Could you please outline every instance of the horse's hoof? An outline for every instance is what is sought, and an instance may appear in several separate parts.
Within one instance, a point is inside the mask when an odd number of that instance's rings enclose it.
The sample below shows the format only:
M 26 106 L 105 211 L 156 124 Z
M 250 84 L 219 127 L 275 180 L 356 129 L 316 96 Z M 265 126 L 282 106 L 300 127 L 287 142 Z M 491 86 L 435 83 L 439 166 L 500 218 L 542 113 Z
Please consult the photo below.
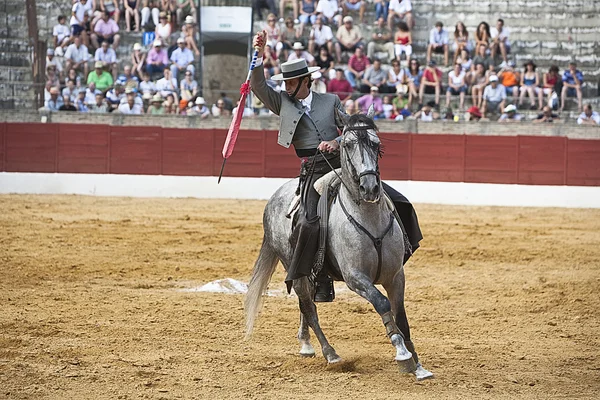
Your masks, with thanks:
M 418 366 L 414 372 L 417 381 L 421 381 L 426 379 L 430 379 L 434 378 L 434 374 L 431 372 L 423 368 L 421 364 L 420 363 L 416 365 Z
M 417 366 L 414 360 L 415 359 L 411 357 L 410 359 L 401 361 L 400 360 L 396 360 L 399 367 L 401 373 L 413 373 L 417 370 Z
M 313 347 L 310 343 L 304 343 L 306 344 L 302 344 L 300 352 L 299 352 L 302 357 L 314 357 L 315 355 L 315 351 Z
M 332 355 L 334 356 L 330 356 L 326 357 L 327 359 L 328 364 L 336 364 L 342 361 L 342 358 L 336 354 Z

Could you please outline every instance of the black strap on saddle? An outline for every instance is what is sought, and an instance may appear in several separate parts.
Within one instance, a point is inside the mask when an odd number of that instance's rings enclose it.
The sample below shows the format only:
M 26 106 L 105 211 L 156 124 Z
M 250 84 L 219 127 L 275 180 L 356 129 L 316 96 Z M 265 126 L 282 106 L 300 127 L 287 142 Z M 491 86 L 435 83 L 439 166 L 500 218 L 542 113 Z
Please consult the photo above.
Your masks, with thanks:
M 374 282 L 375 283 L 379 280 L 381 272 L 382 260 L 382 242 L 385 237 L 392 228 L 395 217 L 393 213 L 390 213 L 390 220 L 388 224 L 381 237 L 377 238 L 373 236 L 370 232 L 351 216 L 345 207 L 341 199 L 338 196 L 339 203 L 343 211 L 347 218 L 357 230 L 361 231 L 367 235 L 372 241 L 377 252 L 378 258 L 378 263 L 376 276 Z

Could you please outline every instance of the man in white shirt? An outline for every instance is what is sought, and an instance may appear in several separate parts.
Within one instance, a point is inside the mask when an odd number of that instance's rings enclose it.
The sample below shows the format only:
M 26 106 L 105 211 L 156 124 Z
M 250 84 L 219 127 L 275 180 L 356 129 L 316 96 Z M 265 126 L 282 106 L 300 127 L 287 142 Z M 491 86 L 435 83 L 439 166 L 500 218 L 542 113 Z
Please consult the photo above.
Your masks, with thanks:
M 337 26 L 341 26 L 341 20 L 342 16 L 339 12 L 340 8 L 339 7 L 338 0 L 319 0 L 316 10 L 318 16 L 322 17 L 324 23 L 329 24 L 335 23 Z
M 156 83 L 156 90 L 162 97 L 166 99 L 169 94 L 173 95 L 177 102 L 177 81 L 172 76 L 170 68 L 165 68 L 163 72 L 163 78 L 159 79 Z
M 88 86 L 88 87 L 85 91 L 84 103 L 87 104 L 94 104 L 96 101 L 96 94 L 102 94 L 101 90 L 96 89 L 96 87 L 95 83 L 91 82 Z
M 492 39 L 491 56 L 493 60 L 499 49 L 503 59 L 503 66 L 505 66 L 507 62 L 507 54 L 510 53 L 510 43 L 508 39 L 510 34 L 508 29 L 504 27 L 504 19 L 498 19 L 496 27 L 491 29 L 491 37 Z
M 63 67 L 61 62 L 55 57 L 55 53 L 53 49 L 47 49 L 46 67 L 50 66 L 51 65 L 55 66 L 56 70 L 62 80 L 63 77 Z
M 135 92 L 128 87 L 126 97 L 126 101 L 121 103 L 118 108 L 118 111 L 123 114 L 143 114 L 143 107 L 139 103 L 135 101 L 136 97 Z
M 318 49 L 326 45 L 330 55 L 333 54 L 333 40 L 334 36 L 332 31 L 330 27 L 323 24 L 323 19 L 321 16 L 317 16 L 314 27 L 310 31 L 308 47 L 311 54 L 315 54 L 316 51 L 315 46 L 316 45 Z
M 485 117 L 486 112 L 495 112 L 498 110 L 503 110 L 505 106 L 506 94 L 506 90 L 504 86 L 498 82 L 498 75 L 491 75 L 489 79 L 490 84 L 485 88 L 483 96 L 482 111 L 482 118 L 486 118 Z
M 89 72 L 88 61 L 90 60 L 90 56 L 88 50 L 86 46 L 82 44 L 80 35 L 73 38 L 73 43 L 67 47 L 64 57 L 66 61 L 66 69 L 68 70 L 72 68 L 80 72 L 83 72 L 85 77 L 87 77 Z
M 310 66 L 314 66 L 315 64 L 315 60 L 313 56 L 308 52 L 304 50 L 304 46 L 299 42 L 295 42 L 292 48 L 294 52 L 290 54 L 287 61 L 291 61 L 296 60 L 302 58 L 304 58 Z
M 91 1 L 85 0 L 79 0 L 73 4 L 72 9 L 72 15 L 70 20 L 71 32 L 72 36 L 76 37 L 81 35 L 84 36 L 83 41 L 87 43 L 87 34 L 85 28 L 84 17 L 87 13 L 88 16 L 92 6 Z
M 388 24 L 391 31 L 395 32 L 394 26 L 394 22 L 396 18 L 403 19 L 411 30 L 414 26 L 414 20 L 413 18 L 411 0 L 390 0 L 389 9 L 388 20 Z
M 172 63 L 170 67 L 171 72 L 173 77 L 177 80 L 179 71 L 180 72 L 190 71 L 194 76 L 195 70 L 193 63 L 194 56 L 191 50 L 187 48 L 186 43 L 184 38 L 180 37 L 177 41 L 178 48 L 172 52 L 170 59 Z
M 69 27 L 66 24 L 66 16 L 60 15 L 58 18 L 58 24 L 53 27 L 53 42 L 54 48 L 61 46 L 65 46 L 68 44 L 71 32 Z
M 592 110 L 591 104 L 584 105 L 584 112 L 578 117 L 577 122 L 580 125 L 589 125 L 596 126 L 600 125 L 600 114 Z
M 115 50 L 111 47 L 109 45 L 108 41 L 103 41 L 100 47 L 96 50 L 95 55 L 95 61 L 100 61 L 104 63 L 104 67 L 107 71 L 111 73 L 114 79 L 116 79 L 117 73 L 117 60 Z
M 431 60 L 431 56 L 432 52 L 440 54 L 444 54 L 444 60 L 445 66 L 448 66 L 448 48 L 449 38 L 448 31 L 443 28 L 443 23 L 439 20 L 435 25 L 435 26 L 430 32 L 429 44 L 427 51 L 427 64 Z

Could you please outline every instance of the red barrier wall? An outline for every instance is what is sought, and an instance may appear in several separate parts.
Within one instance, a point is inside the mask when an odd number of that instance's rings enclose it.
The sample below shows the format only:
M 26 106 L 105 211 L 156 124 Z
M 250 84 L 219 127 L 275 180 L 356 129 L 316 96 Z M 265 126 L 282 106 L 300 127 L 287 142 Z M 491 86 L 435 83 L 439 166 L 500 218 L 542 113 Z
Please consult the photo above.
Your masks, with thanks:
M 20 123 L 0 123 L 0 171 L 24 172 L 96 173 L 207 176 L 218 175 L 222 161 L 221 150 L 227 132 L 223 129 L 179 129 L 148 126 L 143 127 L 96 125 Z M 382 177 L 389 180 L 408 180 L 497 183 L 540 185 L 569 185 L 600 186 L 600 140 L 582 140 L 559 137 L 402 134 L 380 133 L 385 154 L 381 161 Z M 292 148 L 286 149 L 276 144 L 277 132 L 271 131 L 245 130 L 240 132 L 234 154 L 227 162 L 224 176 L 271 177 L 293 177 L 298 174 L 299 162 Z

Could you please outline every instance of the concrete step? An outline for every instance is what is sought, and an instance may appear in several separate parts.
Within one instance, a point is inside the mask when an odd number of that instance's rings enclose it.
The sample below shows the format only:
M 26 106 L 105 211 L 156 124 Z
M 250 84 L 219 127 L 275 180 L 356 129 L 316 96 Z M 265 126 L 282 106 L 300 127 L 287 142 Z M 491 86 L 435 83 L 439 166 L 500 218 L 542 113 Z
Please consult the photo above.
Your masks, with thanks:
M 32 82 L 33 80 L 31 67 L 20 67 L 0 66 L 0 82 L 21 82 L 25 83 Z
M 24 53 L 29 54 L 31 50 L 28 39 L 12 38 L 5 38 L 0 40 L 0 52 L 20 53 Z
M 0 66 L 22 67 L 26 67 L 31 65 L 31 61 L 29 53 L 20 53 L 4 52 L 0 52 Z

